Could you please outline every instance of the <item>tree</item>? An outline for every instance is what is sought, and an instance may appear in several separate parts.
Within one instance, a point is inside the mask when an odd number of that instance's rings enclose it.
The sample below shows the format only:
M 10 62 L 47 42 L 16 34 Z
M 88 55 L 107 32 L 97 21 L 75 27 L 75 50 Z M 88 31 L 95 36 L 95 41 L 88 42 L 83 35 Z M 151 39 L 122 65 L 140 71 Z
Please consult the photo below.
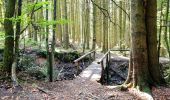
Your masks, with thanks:
M 19 19 L 16 23 L 16 30 L 15 35 L 14 50 L 14 60 L 12 66 L 12 73 L 11 71 L 12 75 L 12 78 L 14 86 L 18 86 L 19 85 L 17 80 L 16 73 L 16 68 L 18 67 L 19 55 L 19 41 L 21 30 L 21 19 Z M 22 0 L 18 0 L 18 8 L 17 17 L 20 17 L 21 15 L 22 9 L 21 11 L 22 7 Z
M 63 37 L 63 44 L 65 49 L 68 49 L 69 47 L 69 34 L 68 27 L 68 23 L 66 23 L 65 26 L 64 31 L 65 29 Z M 67 10 L 67 0 L 64 0 L 64 3 L 65 15 L 64 14 L 66 21 L 68 19 Z
M 86 45 L 86 49 L 90 49 L 90 1 L 88 0 L 86 0 L 86 13 L 85 17 L 86 15 L 85 22 L 85 33 Z
M 148 54 L 148 60 L 149 64 L 148 67 L 152 78 L 155 83 L 160 84 L 162 82 L 162 78 L 160 73 L 159 60 L 158 56 L 157 41 L 157 23 L 156 25 L 157 19 L 157 4 L 156 0 L 149 0 L 147 1 L 146 12 L 146 16 L 145 14 L 146 20 L 146 26 L 147 38 Z
M 5 42 L 4 53 L 3 62 L 3 66 L 2 70 L 9 75 L 10 75 L 11 71 L 11 69 L 13 61 L 13 56 L 14 40 L 14 34 L 13 23 L 12 19 L 14 15 L 15 10 L 15 6 L 16 0 L 5 0 L 5 10 L 6 8 L 5 13 L 4 27 L 5 31 Z
M 149 86 L 157 84 L 161 84 L 162 80 L 162 78 L 160 72 L 158 58 L 157 45 L 156 38 L 157 40 L 156 25 L 156 8 L 157 8 L 156 4 L 156 0 L 147 0 L 147 2 L 145 2 L 141 0 L 131 0 L 131 34 L 132 38 L 131 45 L 131 55 L 128 78 L 127 79 L 125 83 L 128 84 L 132 84 L 134 88 L 138 88 L 143 91 L 146 91 Z
M 102 50 L 103 52 L 107 52 L 108 48 L 108 16 L 105 16 L 104 14 L 103 25 L 103 46 Z M 109 1 L 107 0 L 103 0 L 103 8 L 107 10 L 108 12 L 108 7 Z
M 97 21 L 97 17 L 96 19 L 97 13 L 97 8 L 93 3 L 93 40 L 92 49 L 94 50 L 96 47 L 96 35 L 97 29 L 96 31 L 97 27 L 96 29 L 97 25 L 96 23 Z M 93 1 L 96 2 L 95 0 Z
M 166 46 L 168 53 L 169 58 L 170 56 L 170 45 L 169 40 L 170 42 L 170 36 L 168 40 L 168 17 L 169 13 L 170 9 L 169 11 L 170 4 L 170 0 L 167 0 L 166 12 L 165 17 L 165 25 L 164 38 Z M 169 34 L 170 34 L 170 33 L 169 32 Z

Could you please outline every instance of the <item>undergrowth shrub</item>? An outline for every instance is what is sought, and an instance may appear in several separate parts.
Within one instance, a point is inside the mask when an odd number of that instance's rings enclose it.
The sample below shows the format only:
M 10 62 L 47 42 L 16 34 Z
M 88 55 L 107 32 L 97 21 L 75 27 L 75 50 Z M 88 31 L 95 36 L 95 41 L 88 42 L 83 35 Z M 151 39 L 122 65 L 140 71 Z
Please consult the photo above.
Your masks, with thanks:
M 47 64 L 46 63 L 39 65 L 36 64 L 36 60 L 35 56 L 27 55 L 23 55 L 23 56 L 20 61 L 19 64 L 18 70 L 25 72 L 31 76 L 37 78 L 35 79 L 41 80 L 47 77 Z
M 165 80 L 169 85 L 170 83 L 170 63 L 166 64 L 164 66 L 164 76 Z

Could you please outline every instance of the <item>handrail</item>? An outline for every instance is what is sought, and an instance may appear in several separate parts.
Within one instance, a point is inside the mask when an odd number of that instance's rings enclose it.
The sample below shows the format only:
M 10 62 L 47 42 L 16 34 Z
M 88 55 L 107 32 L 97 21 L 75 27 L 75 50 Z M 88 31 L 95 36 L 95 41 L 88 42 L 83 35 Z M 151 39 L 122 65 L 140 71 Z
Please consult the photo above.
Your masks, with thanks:
M 104 79 L 103 75 L 104 77 L 104 71 L 106 67 L 107 75 L 107 84 L 109 79 L 109 75 L 108 71 L 109 73 L 108 69 L 109 71 L 110 61 L 110 56 L 111 58 L 110 54 L 110 50 L 108 50 L 104 55 L 97 63 L 101 65 L 102 71 L 101 75 L 102 73 L 102 75 L 100 80 L 102 84 L 103 82 L 104 84 Z M 105 63 L 107 64 L 104 64 L 104 60 L 106 57 L 106 62 Z M 104 66 L 105 65 L 107 66 Z
M 110 53 L 110 50 L 108 51 L 104 54 L 104 56 L 96 63 L 100 64 Z
M 125 50 L 125 49 L 111 49 L 109 50 L 104 55 L 97 63 L 100 64 L 102 68 L 102 76 L 100 80 L 101 81 L 101 83 L 104 83 L 104 71 L 106 69 L 106 72 L 107 73 L 106 76 L 107 76 L 107 83 L 109 82 L 109 67 L 110 67 L 111 51 L 130 51 L 130 50 Z M 104 59 L 106 59 L 106 62 L 104 62 Z M 104 63 L 105 63 L 105 64 Z M 105 66 L 104 66 L 105 65 Z
M 73 63 L 77 63 L 78 62 L 87 56 L 93 53 L 94 53 L 94 56 L 93 56 L 95 59 L 95 50 L 94 50 L 92 51 L 91 51 L 83 55 L 77 59 L 73 61 Z
M 130 51 L 130 49 L 110 49 L 110 51 Z
M 93 51 L 91 51 L 83 55 L 77 59 L 72 62 L 76 65 L 74 66 L 77 67 L 77 76 L 79 73 L 78 74 L 79 70 L 79 65 L 80 67 L 79 62 L 80 61 L 84 59 L 82 58 L 84 58 L 89 55 L 90 55 L 90 58 L 92 53 L 93 53 L 93 59 L 95 59 L 95 53 L 96 53 L 94 49 Z

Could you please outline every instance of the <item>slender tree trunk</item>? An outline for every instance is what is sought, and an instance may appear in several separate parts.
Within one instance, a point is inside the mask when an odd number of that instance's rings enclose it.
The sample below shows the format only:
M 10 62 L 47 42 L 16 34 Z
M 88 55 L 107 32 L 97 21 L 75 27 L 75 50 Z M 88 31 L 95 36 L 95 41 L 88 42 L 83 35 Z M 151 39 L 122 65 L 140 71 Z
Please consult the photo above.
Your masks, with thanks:
M 50 78 L 50 56 L 48 55 L 50 55 L 49 51 L 50 53 L 49 48 L 49 41 L 48 43 L 49 39 L 49 27 L 50 26 L 46 25 L 46 46 L 47 56 L 46 54 L 47 58 L 47 70 L 48 68 L 47 72 L 48 70 L 48 75 L 49 81 L 51 81 Z M 49 17 L 49 13 L 48 9 L 49 7 L 47 3 L 46 6 L 46 18 L 45 18 L 47 22 L 49 20 L 48 15 Z M 45 0 L 47 1 L 49 0 Z
M 103 25 L 103 50 L 101 51 L 106 52 L 108 49 L 108 20 L 107 16 L 104 16 Z M 107 9 L 108 11 L 108 7 L 109 1 L 108 0 L 104 0 L 103 4 L 103 8 Z
M 170 0 L 167 0 L 166 12 L 165 19 L 166 23 L 165 21 L 165 27 L 164 38 L 166 46 L 168 53 L 169 58 L 170 56 L 170 44 L 168 40 L 168 20 L 169 10 L 169 6 Z
M 160 23 L 159 32 L 159 36 L 158 40 L 159 38 L 158 43 L 158 57 L 160 57 L 160 53 L 161 45 L 162 35 L 161 37 L 162 33 L 162 23 L 163 13 L 162 9 L 163 11 L 163 1 L 161 4 L 161 12 L 160 17 L 160 21 L 159 25 Z
M 12 79 L 14 83 L 14 86 L 18 86 L 18 83 L 16 75 L 16 67 L 18 67 L 19 55 L 19 42 L 21 27 L 21 20 L 19 20 L 16 24 L 16 29 L 14 47 L 15 47 L 14 52 L 14 61 L 12 65 Z M 18 17 L 21 16 L 22 2 L 22 0 L 18 0 L 18 10 L 17 15 Z
M 69 48 L 69 35 L 68 26 L 68 22 L 67 24 L 66 22 L 65 26 L 64 30 L 65 28 L 63 41 L 64 45 L 64 48 L 67 49 Z M 67 0 L 64 0 L 64 5 L 65 9 L 64 7 L 65 11 L 65 19 L 67 20 L 68 19 L 67 16 L 68 18 L 67 11 Z
M 97 27 L 96 29 L 97 25 L 96 27 L 97 17 L 96 19 L 97 13 L 97 8 L 93 3 L 93 40 L 92 49 L 94 50 L 96 47 L 96 35 L 97 29 L 96 31 Z M 94 1 L 95 2 L 98 0 Z
M 86 26 L 86 36 L 85 34 L 86 40 L 86 49 L 90 49 L 90 4 L 89 0 L 86 0 L 86 22 L 85 20 Z
M 113 33 L 114 37 L 114 41 L 112 42 L 114 42 L 114 46 L 117 44 L 118 40 L 118 30 L 117 25 L 115 25 L 114 24 L 113 29 L 114 35 Z M 113 14 L 114 18 L 115 19 L 113 19 L 115 23 L 117 23 L 117 6 L 113 4 L 113 10 L 114 8 L 113 12 L 114 16 Z
M 56 40 L 55 42 L 56 37 L 55 33 L 56 35 L 56 24 L 54 24 L 53 27 L 52 39 L 51 48 L 49 48 L 49 77 L 50 75 L 49 80 L 51 83 L 53 80 L 53 74 L 54 60 L 54 56 L 55 48 L 55 44 Z M 57 10 L 56 12 L 57 8 L 57 0 L 55 0 L 53 1 L 54 5 L 53 19 L 55 22 L 56 18 L 56 14 Z
M 122 9 L 119 8 L 119 27 L 120 25 L 119 34 L 119 48 L 122 49 L 122 45 L 123 37 L 123 31 L 122 33 L 123 28 L 122 25 L 123 27 L 122 20 Z M 119 1 L 120 7 L 122 7 L 122 1 Z

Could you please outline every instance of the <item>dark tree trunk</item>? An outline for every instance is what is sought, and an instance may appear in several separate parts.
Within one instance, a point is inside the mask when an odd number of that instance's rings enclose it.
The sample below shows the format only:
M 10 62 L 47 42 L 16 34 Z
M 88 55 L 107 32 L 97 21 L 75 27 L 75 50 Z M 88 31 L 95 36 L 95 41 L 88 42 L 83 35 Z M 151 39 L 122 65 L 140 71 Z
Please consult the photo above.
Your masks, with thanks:
M 157 23 L 156 25 L 157 21 L 157 4 L 156 0 L 147 0 L 146 13 L 146 27 L 147 35 L 148 55 L 148 66 L 151 76 L 153 80 L 156 84 L 161 84 L 159 83 L 163 82 L 161 78 L 162 78 L 160 73 L 159 60 L 158 56 L 157 41 Z
M 131 33 L 132 39 L 131 44 L 132 48 L 131 50 L 132 54 L 130 60 L 129 73 L 128 78 L 126 82 L 126 84 L 132 83 L 134 88 L 137 88 L 143 91 L 150 90 L 148 89 L 150 85 L 160 84 L 162 79 L 161 75 L 160 74 L 160 70 L 158 60 L 157 43 L 156 24 L 156 0 L 150 0 L 146 2 L 143 0 L 131 0 Z
M 11 71 L 12 64 L 13 62 L 13 57 L 14 41 L 14 32 L 12 20 L 8 19 L 11 18 L 14 16 L 15 8 L 15 6 L 16 0 L 5 0 L 5 9 L 6 7 L 5 14 L 4 26 L 5 32 L 5 46 L 4 51 L 3 64 L 3 68 L 2 70 L 9 75 L 10 75 Z

